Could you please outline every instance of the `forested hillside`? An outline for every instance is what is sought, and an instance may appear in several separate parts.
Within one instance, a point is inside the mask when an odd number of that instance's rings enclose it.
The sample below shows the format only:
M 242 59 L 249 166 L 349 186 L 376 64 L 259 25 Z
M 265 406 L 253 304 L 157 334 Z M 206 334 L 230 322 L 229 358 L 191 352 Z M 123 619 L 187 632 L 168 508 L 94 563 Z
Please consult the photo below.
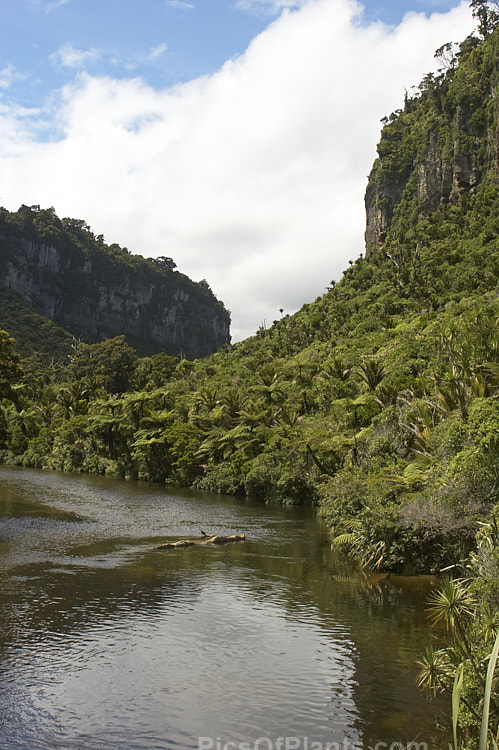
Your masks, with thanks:
M 439 50 L 446 62 L 440 74 L 426 77 L 416 94 L 386 120 L 367 191 L 368 252 L 356 260 L 324 296 L 245 341 L 198 361 L 179 360 L 163 353 L 140 359 L 121 337 L 73 347 L 68 362 L 46 368 L 29 359 L 5 378 L 2 414 L 2 459 L 8 462 L 71 471 L 85 471 L 192 486 L 236 495 L 246 493 L 277 502 L 316 503 L 333 530 L 333 537 L 372 567 L 410 572 L 438 570 L 460 559 L 473 548 L 478 525 L 497 513 L 499 430 L 498 245 L 499 209 L 497 103 L 499 32 L 487 29 L 454 48 Z M 4 358 L 9 358 L 10 343 L 4 338 Z

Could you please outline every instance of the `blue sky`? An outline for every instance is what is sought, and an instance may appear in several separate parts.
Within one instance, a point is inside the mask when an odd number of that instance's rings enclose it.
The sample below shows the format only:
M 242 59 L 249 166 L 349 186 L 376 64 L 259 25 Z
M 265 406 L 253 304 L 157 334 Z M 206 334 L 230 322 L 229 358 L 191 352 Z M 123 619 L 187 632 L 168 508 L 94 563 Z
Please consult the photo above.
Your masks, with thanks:
M 474 28 L 467 2 L 443 0 L 259 0 L 0 0 L 0 203 L 14 211 L 21 203 L 54 206 L 58 214 L 87 220 L 95 232 L 147 256 L 172 256 L 181 270 L 196 279 L 205 278 L 232 311 L 234 339 L 253 333 L 262 322 L 271 323 L 281 307 L 290 313 L 319 294 L 361 252 L 364 223 L 363 194 L 380 129 L 380 118 L 402 104 L 403 96 L 434 66 L 433 51 L 445 41 L 460 41 Z
M 0 29 L 0 70 L 16 69 L 19 84 L 12 93 L 12 99 L 23 106 L 38 107 L 48 94 L 73 78 L 76 71 L 84 69 L 94 74 L 123 78 L 140 75 L 148 84 L 158 89 L 214 72 L 228 59 L 242 53 L 253 39 L 287 6 L 293 8 L 301 4 L 292 0 L 249 0 L 241 2 L 234 0 L 41 0 L 2 0 L 0 4 L 2 23 Z M 460 4 L 455 0 L 368 0 L 364 4 L 362 23 L 380 20 L 388 24 L 398 24 L 408 11 L 424 12 L 445 11 Z
M 68 0 L 64 3 L 54 0 L 5 0 L 0 4 L 2 8 L 1 43 L 1 68 L 12 66 L 26 78 L 16 93 L 23 104 L 33 106 L 51 89 L 59 86 L 71 77 L 75 70 L 83 67 L 92 73 L 121 77 L 140 75 L 152 86 L 159 88 L 215 71 L 226 59 L 243 51 L 253 36 L 260 32 L 268 22 L 268 16 L 237 10 L 229 0 L 203 0 L 195 5 L 187 2 L 169 3 L 163 0 Z M 71 68 L 69 51 L 75 51 Z

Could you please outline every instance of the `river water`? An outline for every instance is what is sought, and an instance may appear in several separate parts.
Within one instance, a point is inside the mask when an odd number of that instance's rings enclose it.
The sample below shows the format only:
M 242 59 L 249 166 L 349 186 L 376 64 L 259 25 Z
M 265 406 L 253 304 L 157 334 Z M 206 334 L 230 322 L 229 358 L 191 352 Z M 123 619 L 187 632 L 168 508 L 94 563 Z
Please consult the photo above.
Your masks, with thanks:
M 415 687 L 415 660 L 432 637 L 424 617 L 424 603 L 433 583 L 431 579 L 367 576 L 330 550 L 328 533 L 310 508 L 268 506 L 256 502 L 96 477 L 74 476 L 0 466 L 0 750 L 160 750 L 180 748 L 235 750 L 244 740 L 258 750 L 315 750 L 333 742 L 345 750 L 414 740 L 436 750 L 446 746 L 443 718 L 448 705 L 429 703 Z M 161 550 L 150 549 L 157 543 L 200 535 L 200 528 L 215 534 L 246 533 L 247 541 L 224 546 Z

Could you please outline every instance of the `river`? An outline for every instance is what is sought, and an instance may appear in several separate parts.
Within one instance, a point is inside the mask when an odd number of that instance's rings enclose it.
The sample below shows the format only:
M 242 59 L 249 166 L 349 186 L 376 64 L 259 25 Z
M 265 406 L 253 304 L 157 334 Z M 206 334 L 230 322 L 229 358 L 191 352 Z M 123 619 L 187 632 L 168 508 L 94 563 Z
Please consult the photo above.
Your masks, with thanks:
M 415 660 L 432 637 L 424 615 L 424 602 L 434 582 L 430 579 L 365 575 L 331 550 L 327 530 L 310 508 L 270 506 L 254 501 L 103 478 L 0 467 L 0 750 L 160 750 L 179 748 L 234 750 L 245 740 L 258 750 L 315 750 L 329 743 L 348 750 L 416 741 L 436 750 L 447 745 L 442 717 L 448 705 L 429 703 L 415 687 Z M 155 550 L 150 547 L 165 541 L 200 536 L 200 528 L 215 534 L 245 533 L 248 540 L 219 547 Z

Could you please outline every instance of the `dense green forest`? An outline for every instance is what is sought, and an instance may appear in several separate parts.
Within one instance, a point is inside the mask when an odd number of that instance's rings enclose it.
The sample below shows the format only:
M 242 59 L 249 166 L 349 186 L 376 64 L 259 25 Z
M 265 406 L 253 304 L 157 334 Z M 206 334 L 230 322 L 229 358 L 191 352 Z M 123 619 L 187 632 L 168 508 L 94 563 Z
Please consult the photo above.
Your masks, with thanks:
M 437 53 L 442 70 L 425 78 L 416 93 L 385 120 L 366 195 L 368 221 L 366 254 L 358 257 L 324 296 L 264 328 L 251 338 L 193 362 L 159 353 L 142 359 L 120 336 L 95 344 L 68 342 L 66 356 L 48 366 L 33 357 L 20 361 L 8 333 L 1 338 L 1 460 L 13 464 L 186 485 L 234 495 L 250 494 L 266 501 L 314 504 L 331 527 L 332 543 L 357 557 L 366 567 L 405 573 L 449 572 L 468 581 L 449 582 L 433 605 L 435 622 L 445 622 L 456 640 L 451 648 L 428 652 L 422 662 L 421 684 L 432 692 L 449 689 L 459 664 L 464 664 L 465 686 L 460 725 L 474 738 L 488 655 L 499 618 L 499 293 L 499 132 L 498 128 L 499 32 L 494 4 L 474 1 L 472 5 L 480 28 L 460 45 L 444 45 Z

